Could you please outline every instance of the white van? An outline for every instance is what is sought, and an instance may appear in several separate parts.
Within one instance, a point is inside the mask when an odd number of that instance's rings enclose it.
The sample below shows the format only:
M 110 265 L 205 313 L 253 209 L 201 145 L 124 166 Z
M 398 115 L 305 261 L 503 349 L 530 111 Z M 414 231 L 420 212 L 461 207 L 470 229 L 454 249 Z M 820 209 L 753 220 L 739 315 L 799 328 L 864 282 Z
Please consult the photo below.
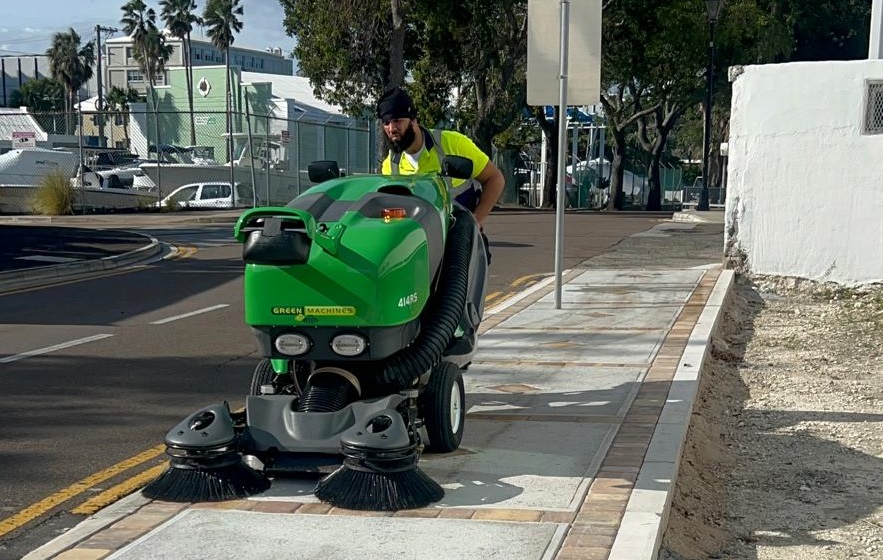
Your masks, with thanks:
M 254 196 L 251 185 L 238 183 L 234 192 L 230 187 L 230 182 L 205 182 L 203 183 L 193 183 L 181 186 L 156 204 L 161 207 L 176 206 L 187 208 L 211 208 L 224 209 L 248 207 L 252 207 L 254 203 Z

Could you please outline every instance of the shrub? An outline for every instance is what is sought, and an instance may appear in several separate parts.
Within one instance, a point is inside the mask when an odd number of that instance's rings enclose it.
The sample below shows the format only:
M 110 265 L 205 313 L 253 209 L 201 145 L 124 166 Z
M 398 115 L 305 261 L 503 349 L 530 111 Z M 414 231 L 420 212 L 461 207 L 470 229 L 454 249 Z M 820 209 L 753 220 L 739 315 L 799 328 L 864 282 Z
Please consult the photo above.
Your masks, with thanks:
M 52 172 L 42 177 L 38 186 L 33 205 L 35 212 L 44 215 L 68 215 L 73 214 L 73 209 L 76 197 L 75 192 L 70 183 L 70 179 L 60 172 Z

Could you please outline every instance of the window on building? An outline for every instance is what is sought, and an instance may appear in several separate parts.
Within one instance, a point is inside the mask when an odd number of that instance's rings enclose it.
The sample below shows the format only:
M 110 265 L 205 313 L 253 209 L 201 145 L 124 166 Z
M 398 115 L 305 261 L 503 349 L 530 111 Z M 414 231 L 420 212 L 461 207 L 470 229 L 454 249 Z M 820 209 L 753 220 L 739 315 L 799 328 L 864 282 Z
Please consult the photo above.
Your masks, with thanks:
M 194 54 L 193 55 L 195 60 L 201 60 L 202 52 L 201 50 L 194 50 Z
M 131 47 L 127 47 L 125 48 L 125 52 L 126 60 L 128 61 L 133 59 L 133 48 Z
M 866 87 L 864 129 L 864 134 L 871 135 L 883 134 L 883 81 L 879 80 L 870 80 L 866 82 Z
M 140 70 L 127 70 L 127 82 L 144 82 L 144 77 Z

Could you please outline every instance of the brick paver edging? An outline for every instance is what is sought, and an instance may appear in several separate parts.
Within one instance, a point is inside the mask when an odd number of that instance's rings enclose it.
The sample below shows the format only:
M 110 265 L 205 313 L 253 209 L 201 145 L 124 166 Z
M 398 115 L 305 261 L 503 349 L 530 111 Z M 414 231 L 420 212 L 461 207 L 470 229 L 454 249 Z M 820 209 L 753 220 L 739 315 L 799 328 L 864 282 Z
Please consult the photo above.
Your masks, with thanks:
M 714 270 L 705 275 L 663 345 L 647 377 L 654 377 L 668 384 L 669 388 L 661 403 L 653 404 L 660 407 L 652 433 L 631 491 L 609 554 L 596 557 L 606 560 L 656 560 L 666 527 L 679 465 L 704 362 L 710 350 L 711 339 L 717 330 L 722 311 L 733 284 L 734 274 L 732 270 Z M 640 406 L 641 392 L 632 406 Z M 581 560 L 593 560 L 595 556 L 583 556 Z

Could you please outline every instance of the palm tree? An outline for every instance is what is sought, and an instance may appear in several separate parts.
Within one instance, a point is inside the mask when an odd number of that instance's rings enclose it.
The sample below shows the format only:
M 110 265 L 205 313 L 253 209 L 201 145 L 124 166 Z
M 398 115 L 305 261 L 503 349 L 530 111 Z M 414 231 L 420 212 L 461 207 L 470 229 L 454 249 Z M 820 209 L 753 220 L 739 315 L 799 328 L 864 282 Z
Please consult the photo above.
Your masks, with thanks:
M 237 18 L 243 16 L 243 7 L 239 5 L 240 0 L 208 0 L 203 15 L 203 21 L 207 29 L 207 35 L 215 47 L 225 52 L 226 78 L 226 103 L 228 147 L 228 156 L 231 163 L 231 184 L 235 183 L 232 176 L 233 147 L 232 138 L 231 97 L 230 49 L 235 39 L 235 33 L 241 32 L 243 25 L 241 20 Z
M 186 76 L 186 83 L 189 106 L 191 130 L 191 145 L 196 145 L 195 122 L 193 103 L 193 83 L 191 53 L 191 34 L 194 24 L 201 25 L 202 21 L 200 17 L 193 12 L 197 7 L 195 0 L 161 0 L 159 5 L 161 9 L 161 17 L 172 36 L 176 37 L 182 41 L 182 53 Z
M 95 61 L 94 43 L 91 41 L 81 46 L 81 36 L 71 27 L 68 32 L 58 32 L 53 35 L 51 46 L 46 52 L 50 62 L 50 73 L 53 78 L 64 85 L 66 92 L 66 112 L 72 113 L 78 92 L 81 86 L 91 78 L 93 74 L 92 66 Z
M 163 72 L 166 63 L 171 57 L 172 47 L 166 44 L 163 34 L 156 26 L 156 13 L 152 8 L 148 9 L 143 0 L 130 0 L 122 7 L 123 15 L 121 21 L 124 30 L 133 40 L 134 56 L 142 72 L 148 79 L 148 87 L 152 93 L 155 138 L 155 144 L 158 156 L 156 185 L 158 199 L 162 198 L 161 166 L 159 162 L 160 158 L 160 139 L 158 101 L 158 95 L 154 86 L 156 77 Z
M 130 147 L 130 140 L 128 127 L 129 123 L 129 104 L 141 100 L 139 93 L 131 88 L 123 89 L 114 85 L 107 95 L 106 100 L 108 108 L 112 115 L 120 115 L 122 118 L 122 122 L 126 144 L 126 148 Z
M 156 79 L 165 69 L 165 65 L 171 57 L 172 47 L 166 44 L 163 36 L 156 26 L 156 13 L 152 8 L 148 9 L 143 0 L 130 0 L 122 7 L 123 15 L 121 21 L 125 33 L 133 39 L 134 56 L 142 72 L 147 78 L 149 86 L 155 85 Z

